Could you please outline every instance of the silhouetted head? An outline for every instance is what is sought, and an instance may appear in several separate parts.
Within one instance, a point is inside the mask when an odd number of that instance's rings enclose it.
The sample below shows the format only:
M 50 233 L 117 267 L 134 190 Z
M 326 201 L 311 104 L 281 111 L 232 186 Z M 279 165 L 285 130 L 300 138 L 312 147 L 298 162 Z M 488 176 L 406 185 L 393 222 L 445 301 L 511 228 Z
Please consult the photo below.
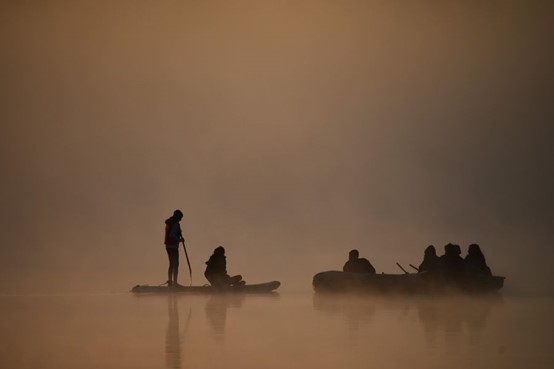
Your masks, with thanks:
M 214 254 L 217 255 L 223 255 L 225 254 L 225 250 L 223 246 L 219 246 L 214 249 Z
M 178 209 L 173 212 L 173 217 L 179 219 L 179 220 L 183 218 L 183 213 Z
M 455 249 L 456 247 L 457 246 L 451 243 L 449 243 L 444 246 L 445 255 L 451 255 L 456 253 Z
M 453 249 L 453 253 L 455 253 L 457 255 L 461 255 L 461 249 L 459 245 L 455 244 Z
M 424 252 L 425 256 L 436 256 L 436 250 L 434 246 L 433 245 L 429 245 L 425 250 Z
M 354 249 L 349 252 L 349 260 L 354 260 L 359 258 L 359 254 L 358 250 Z
M 468 248 L 468 254 L 473 255 L 482 255 L 482 252 L 479 245 L 477 244 L 470 244 Z

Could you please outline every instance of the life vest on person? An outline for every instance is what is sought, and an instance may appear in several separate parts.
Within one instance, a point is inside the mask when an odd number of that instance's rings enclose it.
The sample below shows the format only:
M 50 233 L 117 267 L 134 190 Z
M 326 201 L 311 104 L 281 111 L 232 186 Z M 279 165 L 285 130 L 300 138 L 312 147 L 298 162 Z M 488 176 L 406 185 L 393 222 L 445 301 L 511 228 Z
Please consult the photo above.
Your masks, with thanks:
M 165 229 L 164 244 L 167 245 L 174 245 L 178 244 L 181 240 L 181 231 L 179 223 L 174 220 L 175 219 L 170 218 L 165 221 Z

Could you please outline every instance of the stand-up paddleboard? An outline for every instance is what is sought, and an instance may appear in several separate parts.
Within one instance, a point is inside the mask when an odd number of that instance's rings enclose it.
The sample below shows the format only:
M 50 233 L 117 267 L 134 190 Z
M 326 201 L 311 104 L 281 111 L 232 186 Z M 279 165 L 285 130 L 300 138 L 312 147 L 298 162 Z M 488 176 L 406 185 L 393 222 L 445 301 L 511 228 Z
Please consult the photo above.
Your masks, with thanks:
M 160 286 L 142 285 L 137 285 L 132 288 L 131 292 L 136 293 L 205 293 L 209 294 L 214 293 L 267 293 L 276 290 L 280 285 L 280 281 L 273 281 L 269 282 L 256 284 L 248 284 L 241 286 L 213 287 L 208 285 L 202 286 L 181 286 L 183 285 L 171 286 L 164 285 Z

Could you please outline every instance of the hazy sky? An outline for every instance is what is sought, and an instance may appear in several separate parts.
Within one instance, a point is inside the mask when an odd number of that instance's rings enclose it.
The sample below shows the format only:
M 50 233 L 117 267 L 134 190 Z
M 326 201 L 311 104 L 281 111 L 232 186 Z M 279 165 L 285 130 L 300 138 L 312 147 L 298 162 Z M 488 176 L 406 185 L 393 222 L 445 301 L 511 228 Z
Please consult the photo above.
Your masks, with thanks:
M 90 289 L 123 291 L 138 283 L 164 283 L 167 263 L 163 242 L 164 220 L 178 207 L 185 213 L 183 225 L 196 284 L 204 284 L 204 262 L 218 244 L 227 247 L 229 273 L 241 273 L 249 283 L 277 279 L 287 286 L 309 289 L 315 272 L 341 268 L 351 248 L 357 248 L 381 272 L 400 272 L 394 262 L 418 264 L 427 244 L 459 243 L 465 253 L 468 243 L 479 242 L 494 273 L 507 276 L 507 288 L 554 290 L 550 284 L 554 261 L 554 103 L 553 7 L 545 2 L 513 1 L 182 1 L 0 2 L 0 292 Z M 188 271 L 182 258 L 180 282 L 188 285 Z

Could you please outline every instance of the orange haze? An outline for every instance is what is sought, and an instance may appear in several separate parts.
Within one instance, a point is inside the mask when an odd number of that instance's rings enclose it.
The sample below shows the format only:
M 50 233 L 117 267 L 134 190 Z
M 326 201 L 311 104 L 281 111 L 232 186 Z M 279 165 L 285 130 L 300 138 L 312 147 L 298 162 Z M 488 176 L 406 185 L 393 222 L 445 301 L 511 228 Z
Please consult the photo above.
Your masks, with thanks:
M 285 289 L 309 289 L 314 272 L 341 268 L 351 248 L 356 248 L 381 272 L 401 272 L 394 264 L 418 264 L 427 244 L 459 243 L 464 251 L 469 243 L 479 242 L 494 273 L 508 276 L 506 289 L 548 291 L 554 259 L 553 75 L 552 5 L 541 2 L 499 1 L 424 1 L 417 2 L 345 1 L 57 2 L 3 2 L 0 6 L 0 293 L 23 291 L 105 290 L 126 291 L 135 283 L 160 283 L 166 280 L 166 257 L 162 242 L 164 220 L 177 207 L 185 213 L 183 224 L 196 284 L 204 284 L 204 262 L 219 243 L 227 248 L 229 272 L 242 274 L 250 282 L 280 279 Z M 180 281 L 188 285 L 188 271 L 182 258 Z

